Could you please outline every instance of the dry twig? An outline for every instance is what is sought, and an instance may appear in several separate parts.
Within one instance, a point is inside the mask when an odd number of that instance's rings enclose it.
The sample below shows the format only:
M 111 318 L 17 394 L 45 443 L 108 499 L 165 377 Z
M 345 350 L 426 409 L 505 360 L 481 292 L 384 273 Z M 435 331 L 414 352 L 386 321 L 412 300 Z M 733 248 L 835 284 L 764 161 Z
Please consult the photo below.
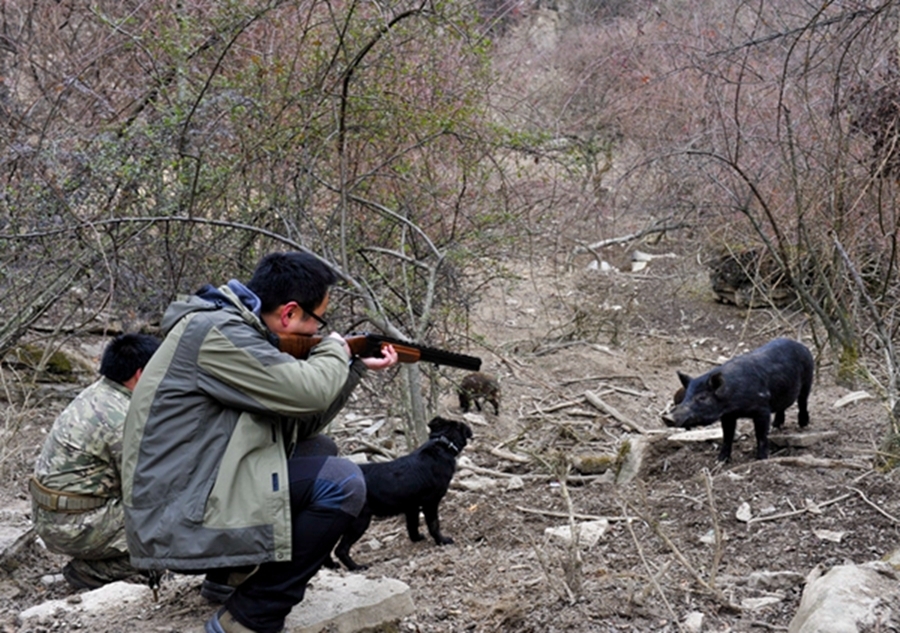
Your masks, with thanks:
M 747 522 L 748 526 L 754 523 L 769 521 L 792 517 L 806 513 L 810 511 L 809 507 L 805 507 L 800 509 L 789 512 L 772 515 L 756 517 L 750 518 Z M 839 502 L 852 496 L 848 493 L 832 499 L 816 504 L 815 507 L 820 508 Z
M 675 556 L 676 558 L 694 579 L 696 583 L 704 589 L 717 601 L 725 608 L 734 612 L 738 613 L 742 611 L 741 607 L 732 603 L 719 589 L 709 584 L 687 559 L 686 557 L 662 529 L 658 522 L 651 520 L 646 517 L 629 502 L 625 501 L 626 506 L 649 526 L 653 531 L 665 544 Z
M 680 632 L 684 630 L 678 619 L 661 586 L 658 581 L 656 576 L 650 568 L 649 564 L 645 556 L 639 540 L 634 531 L 632 525 L 632 520 L 628 519 L 625 523 L 631 536 L 639 556 L 646 570 L 651 583 L 659 595 L 674 622 Z M 622 507 L 623 513 L 627 510 Z
M 704 481 L 710 510 L 710 514 L 713 525 L 715 544 L 713 556 L 709 570 L 709 583 L 714 586 L 716 575 L 724 550 L 724 540 L 718 518 L 712 486 L 712 478 L 708 469 L 703 469 Z
M 860 463 L 843 460 L 838 460 L 822 458 L 817 458 L 810 455 L 803 455 L 801 456 L 794 456 L 772 457 L 766 460 L 758 460 L 732 468 L 731 470 L 736 470 L 745 467 L 751 467 L 755 465 L 778 464 L 789 466 L 816 468 L 845 468 L 855 470 L 864 470 L 870 467 Z
M 876 510 L 878 512 L 895 524 L 900 523 L 900 520 L 899 520 L 888 513 L 879 506 L 870 500 L 868 498 L 861 490 L 848 486 L 847 488 L 857 493 L 863 500 L 866 503 Z

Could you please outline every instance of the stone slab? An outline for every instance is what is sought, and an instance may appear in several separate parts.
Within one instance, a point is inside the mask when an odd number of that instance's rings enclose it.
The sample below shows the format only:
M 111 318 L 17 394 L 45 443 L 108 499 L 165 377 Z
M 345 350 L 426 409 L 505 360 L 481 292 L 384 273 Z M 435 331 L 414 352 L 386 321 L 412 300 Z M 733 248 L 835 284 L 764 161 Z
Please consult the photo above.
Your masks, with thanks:
M 286 628 L 293 633 L 350 633 L 379 627 L 396 621 L 415 612 L 409 586 L 398 580 L 386 578 L 373 579 L 360 574 L 341 573 L 323 569 L 310 582 L 304 601 L 293 609 L 286 620 Z M 153 603 L 152 591 L 146 585 L 124 582 L 115 582 L 95 590 L 82 592 L 61 600 L 52 600 L 33 606 L 18 615 L 19 625 L 42 622 L 49 623 L 60 621 L 60 616 L 66 613 L 93 614 L 146 608 Z M 160 591 L 160 600 L 166 600 L 166 594 L 176 593 L 182 585 L 199 585 L 201 577 L 176 575 L 165 580 Z M 203 633 L 203 623 L 216 609 L 211 604 L 209 610 L 197 613 L 197 625 L 184 633 Z
M 152 600 L 152 591 L 148 586 L 134 583 L 122 582 L 114 582 L 97 589 L 77 594 L 66 599 L 52 600 L 33 606 L 20 613 L 19 618 L 20 625 L 31 621 L 51 618 L 55 619 L 57 614 L 61 612 L 74 612 L 93 613 L 105 611 L 118 611 L 129 605 L 148 603 Z
M 895 606 L 900 598 L 900 584 L 893 568 L 885 563 L 873 562 L 860 565 L 839 565 L 826 571 L 817 567 L 808 576 L 799 607 L 788 628 L 789 633 L 856 633 L 864 631 L 886 631 L 895 630 Z
M 723 438 L 723 434 L 720 421 L 713 424 L 715 425 L 688 430 L 684 430 L 678 431 L 668 436 L 668 441 L 672 443 L 683 444 L 712 441 L 721 441 Z M 747 420 L 739 420 L 736 427 L 736 438 L 753 432 L 753 426 L 751 421 Z
M 609 528 L 609 521 L 604 519 L 594 521 L 580 522 L 576 524 L 579 534 L 579 545 L 586 549 L 590 549 L 595 546 L 601 537 L 606 533 Z M 545 528 L 544 533 L 548 536 L 560 540 L 565 544 L 569 544 L 573 541 L 572 531 L 569 525 L 553 527 Z
M 293 609 L 286 620 L 286 628 L 293 633 L 350 633 L 383 625 L 416 613 L 409 586 L 399 580 L 381 577 L 377 579 L 369 578 L 361 574 L 347 574 L 321 569 L 310 583 L 304 601 Z

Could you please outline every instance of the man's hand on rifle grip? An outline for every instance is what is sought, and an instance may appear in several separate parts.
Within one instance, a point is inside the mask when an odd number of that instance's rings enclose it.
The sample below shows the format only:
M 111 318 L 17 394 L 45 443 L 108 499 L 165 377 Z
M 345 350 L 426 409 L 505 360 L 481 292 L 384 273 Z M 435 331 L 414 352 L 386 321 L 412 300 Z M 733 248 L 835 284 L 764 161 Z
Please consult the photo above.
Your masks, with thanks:
M 381 348 L 381 357 L 362 357 L 361 359 L 368 369 L 375 371 L 386 369 L 398 363 L 398 355 L 393 345 L 385 344 Z

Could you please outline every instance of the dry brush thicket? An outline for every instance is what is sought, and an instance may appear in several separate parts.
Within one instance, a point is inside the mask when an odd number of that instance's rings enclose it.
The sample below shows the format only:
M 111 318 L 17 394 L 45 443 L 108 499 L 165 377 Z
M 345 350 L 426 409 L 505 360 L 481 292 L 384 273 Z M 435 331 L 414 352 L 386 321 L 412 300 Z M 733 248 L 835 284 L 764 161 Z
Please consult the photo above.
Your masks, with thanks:
M 873 384 L 892 409 L 896 399 L 897 200 L 895 180 L 898 9 L 893 1 L 863 6 L 848 1 L 801 9 L 786 1 L 734 6 L 688 3 L 405 3 L 382 13 L 375 6 L 278 0 L 262 3 L 181 3 L 168 7 L 135 3 L 4 4 L 2 11 L 0 121 L 7 141 L 0 172 L 3 305 L 0 350 L 8 350 L 39 318 L 53 337 L 94 323 L 108 311 L 132 328 L 156 319 L 168 300 L 207 281 L 245 275 L 261 252 L 275 248 L 309 248 L 339 267 L 348 284 L 335 309 L 347 326 L 372 326 L 441 344 L 483 345 L 483 335 L 466 331 L 466 320 L 483 286 L 511 274 L 502 259 L 523 254 L 568 267 L 577 251 L 602 259 L 605 241 L 624 235 L 674 236 L 703 244 L 699 256 L 744 267 L 747 301 L 768 302 L 773 278 L 803 312 L 819 349 L 839 358 L 842 380 Z M 420 418 L 428 404 L 413 397 L 407 403 Z M 740 266 L 747 252 L 762 253 L 755 266 Z
M 506 478 L 526 474 L 521 506 L 551 508 L 552 518 L 464 491 L 447 512 L 461 547 L 414 552 L 401 539 L 389 541 L 378 570 L 408 581 L 420 592 L 422 630 L 549 630 L 601 619 L 647 631 L 665 617 L 670 631 L 681 627 L 672 610 L 706 607 L 724 630 L 733 600 L 721 588 L 755 597 L 755 592 L 716 575 L 721 562 L 737 577 L 760 563 L 802 574 L 821 543 L 802 548 L 808 525 L 791 517 L 721 536 L 716 520 L 730 520 L 739 499 L 778 509 L 823 494 L 846 513 L 810 519 L 849 536 L 827 553 L 830 563 L 894 546 L 893 520 L 870 513 L 864 496 L 847 495 L 844 471 L 814 463 L 755 462 L 743 454 L 733 469 L 695 477 L 705 449 L 682 449 L 648 462 L 651 488 L 626 499 L 580 482 L 559 453 L 592 442 L 604 448 L 627 430 L 586 417 L 577 395 L 616 376 L 618 390 L 605 397 L 645 424 L 654 419 L 680 364 L 700 365 L 766 332 L 811 336 L 821 365 L 816 424 L 843 438 L 815 449 L 827 460 L 890 458 L 895 449 L 873 450 L 875 406 L 856 413 L 832 410 L 831 362 L 844 380 L 877 393 L 892 411 L 895 395 L 896 214 L 895 149 L 898 8 L 895 3 L 804 5 L 776 2 L 727 6 L 714 2 L 478 4 L 488 22 L 462 3 L 408 3 L 380 14 L 381 5 L 287 1 L 225 3 L 197 1 L 166 6 L 135 2 L 5 3 L 0 10 L 0 119 L 5 143 L 0 165 L 0 353 L 35 341 L 39 366 L 70 336 L 154 324 L 168 300 L 205 282 L 245 276 L 261 252 L 274 248 L 310 248 L 347 275 L 330 320 L 349 328 L 378 324 L 438 346 L 484 355 L 504 371 L 503 425 L 479 427 L 471 454 Z M 15 455 L 19 479 L 27 472 L 17 437 L 36 437 L 52 421 L 46 402 L 73 394 L 38 383 L 7 353 L 4 359 L 1 471 Z M 531 533 L 580 514 L 624 517 L 594 554 L 527 541 Z M 452 372 L 433 372 L 425 394 L 408 374 L 405 389 L 364 385 L 359 394 L 391 420 L 406 408 L 435 407 L 453 383 Z M 593 260 L 626 270 L 637 244 L 666 263 L 664 284 L 642 278 L 571 273 Z M 722 292 L 737 303 L 781 309 L 728 317 L 704 304 L 711 282 L 689 264 L 722 261 L 728 277 Z M 508 463 L 491 450 L 513 439 L 540 456 L 532 464 Z M 886 508 L 894 497 L 891 482 L 871 476 L 859 486 Z M 779 627 L 799 599 L 797 586 L 762 626 Z M 202 609 L 192 597 L 162 613 L 186 620 Z M 477 310 L 497 312 L 484 331 L 470 325 Z M 522 595 L 512 593 L 509 573 L 518 569 Z M 563 480 L 561 491 L 544 485 L 550 476 Z M 712 548 L 696 538 L 713 529 Z M 498 289 L 519 285 L 514 297 Z M 405 402 L 415 392 L 428 401 Z

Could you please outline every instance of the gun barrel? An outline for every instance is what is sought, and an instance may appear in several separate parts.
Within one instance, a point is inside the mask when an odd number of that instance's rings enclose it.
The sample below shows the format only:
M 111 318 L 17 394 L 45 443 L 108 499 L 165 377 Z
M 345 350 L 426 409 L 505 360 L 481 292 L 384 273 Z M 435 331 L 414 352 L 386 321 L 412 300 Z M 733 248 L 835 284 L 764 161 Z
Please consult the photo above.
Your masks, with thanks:
M 401 363 L 427 362 L 475 371 L 479 370 L 482 362 L 480 358 L 425 346 L 380 335 L 365 332 L 346 335 L 345 339 L 353 353 L 365 357 L 380 357 L 383 346 L 389 344 L 394 346 Z M 279 337 L 278 347 L 282 351 L 290 354 L 296 358 L 307 358 L 312 347 L 322 341 L 321 337 L 287 334 Z
M 475 371 L 479 371 L 481 364 L 481 358 L 457 353 L 441 349 L 424 346 L 380 335 L 367 333 L 365 334 L 367 341 L 380 349 L 384 345 L 389 344 L 393 345 L 400 355 L 406 355 L 412 359 L 402 362 L 427 362 Z M 417 354 L 419 358 L 413 358 Z

